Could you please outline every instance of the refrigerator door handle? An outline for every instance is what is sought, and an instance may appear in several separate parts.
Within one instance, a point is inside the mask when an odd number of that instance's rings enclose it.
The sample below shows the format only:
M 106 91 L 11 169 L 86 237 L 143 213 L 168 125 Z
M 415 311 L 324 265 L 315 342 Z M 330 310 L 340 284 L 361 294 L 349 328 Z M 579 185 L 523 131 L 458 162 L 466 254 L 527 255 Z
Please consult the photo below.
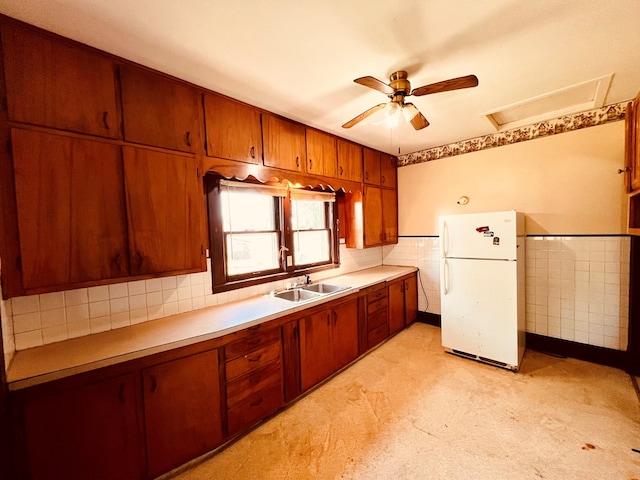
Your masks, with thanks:
M 448 249 L 448 243 L 449 239 L 448 226 L 446 222 L 447 221 L 443 221 L 440 241 L 441 257 L 442 258 L 446 257 Z
M 444 295 L 447 295 L 449 291 L 449 267 L 447 259 L 445 258 L 442 264 L 442 272 L 441 276 L 442 280 L 442 290 Z

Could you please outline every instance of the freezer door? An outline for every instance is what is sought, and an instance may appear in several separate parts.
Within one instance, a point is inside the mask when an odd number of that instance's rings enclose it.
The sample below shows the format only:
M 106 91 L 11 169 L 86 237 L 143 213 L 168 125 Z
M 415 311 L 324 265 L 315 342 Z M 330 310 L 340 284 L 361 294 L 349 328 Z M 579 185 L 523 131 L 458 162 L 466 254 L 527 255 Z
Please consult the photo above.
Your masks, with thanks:
M 515 211 L 496 212 L 441 216 L 439 220 L 441 257 L 505 259 L 515 260 L 518 241 L 522 241 L 523 237 L 518 238 L 518 218 Z
M 441 259 L 441 331 L 443 347 L 511 365 L 517 367 L 519 358 L 518 352 L 517 263 L 516 261 L 453 259 Z

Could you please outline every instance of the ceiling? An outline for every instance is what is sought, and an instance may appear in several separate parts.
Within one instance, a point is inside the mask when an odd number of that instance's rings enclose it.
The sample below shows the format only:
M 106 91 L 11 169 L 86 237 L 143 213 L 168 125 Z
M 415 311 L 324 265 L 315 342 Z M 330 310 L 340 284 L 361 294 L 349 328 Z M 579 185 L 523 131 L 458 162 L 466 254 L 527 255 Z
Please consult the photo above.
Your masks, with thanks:
M 592 79 L 614 74 L 604 98 L 605 105 L 632 99 L 640 89 L 640 1 L 636 0 L 263 0 L 108 0 L 1 0 L 0 12 L 317 128 L 392 154 L 404 154 L 498 131 L 485 113 Z M 387 101 L 384 94 L 352 82 L 355 78 L 370 75 L 388 83 L 388 76 L 396 70 L 407 70 L 413 88 L 473 73 L 479 78 L 479 87 L 410 98 L 431 124 L 418 132 L 403 122 L 393 130 L 384 125 L 382 111 L 348 130 L 340 125 L 376 104 Z

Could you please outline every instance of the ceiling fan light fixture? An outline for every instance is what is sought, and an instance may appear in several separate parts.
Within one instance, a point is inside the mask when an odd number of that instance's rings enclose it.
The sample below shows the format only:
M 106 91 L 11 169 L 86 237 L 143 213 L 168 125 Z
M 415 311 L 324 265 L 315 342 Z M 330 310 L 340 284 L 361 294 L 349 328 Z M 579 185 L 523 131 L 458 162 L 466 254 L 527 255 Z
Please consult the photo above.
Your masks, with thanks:
M 389 102 L 386 113 L 385 123 L 389 128 L 393 128 L 398 126 L 401 113 L 403 109 L 402 106 L 395 102 Z

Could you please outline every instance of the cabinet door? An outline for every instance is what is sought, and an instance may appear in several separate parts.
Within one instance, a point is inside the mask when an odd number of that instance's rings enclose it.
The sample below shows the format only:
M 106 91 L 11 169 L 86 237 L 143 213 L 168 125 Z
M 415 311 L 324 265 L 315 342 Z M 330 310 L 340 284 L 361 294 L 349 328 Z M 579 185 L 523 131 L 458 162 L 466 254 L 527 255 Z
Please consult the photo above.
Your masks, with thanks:
M 123 480 L 142 478 L 140 455 L 141 444 L 136 416 L 136 399 L 135 376 L 131 374 L 94 384 L 41 397 L 24 405 L 24 420 L 29 476 L 32 480 L 47 479 L 84 480 L 88 479 Z
M 18 129 L 12 129 L 12 139 L 23 283 L 25 290 L 75 284 L 90 281 L 128 276 L 129 271 L 123 172 L 120 147 L 105 143 Z
M 114 70 L 112 60 L 68 42 L 56 39 L 51 35 L 39 33 L 5 20 L 1 26 L 8 115 L 10 120 L 113 138 L 117 137 L 118 130 Z
M 218 350 L 212 350 L 148 368 L 143 370 L 144 408 L 148 464 L 148 476 L 152 478 L 213 449 L 222 443 L 222 431 L 219 375 L 218 370 Z
M 381 192 L 382 197 L 383 227 L 383 244 L 393 244 L 397 243 L 398 237 L 398 229 L 397 222 L 398 224 L 397 211 L 397 193 L 395 189 L 382 189 Z
M 380 173 L 381 169 L 380 164 L 380 152 L 364 147 L 363 150 L 364 174 L 364 182 L 369 184 L 376 185 L 380 185 Z
M 404 290 L 405 288 L 403 280 L 398 280 L 388 285 L 389 324 L 389 333 L 393 334 L 403 329 L 405 325 L 405 307 Z
M 337 161 L 336 138 L 330 135 L 313 129 L 306 129 L 307 170 L 307 173 L 317 175 L 332 177 L 336 177 Z
M 397 180 L 397 161 L 395 157 L 389 154 L 381 153 L 380 160 L 381 169 L 380 172 L 380 185 L 392 188 L 396 188 Z
M 334 366 L 334 371 L 346 365 L 355 359 L 358 355 L 358 311 L 357 300 L 353 300 L 336 307 L 332 313 L 333 318 L 332 339 Z
M 367 247 L 381 245 L 383 240 L 383 217 L 382 188 L 365 186 L 364 190 L 363 205 L 363 220 L 364 246 Z
M 303 392 L 321 381 L 330 375 L 334 371 L 333 367 L 331 343 L 332 342 L 331 329 L 332 315 L 329 309 L 304 318 L 300 322 L 300 354 L 301 376 L 301 386 Z
M 413 322 L 417 319 L 418 309 L 417 277 L 417 273 L 404 280 L 404 292 L 405 314 L 405 324 L 409 324 Z
M 362 147 L 356 144 L 337 138 L 338 170 L 337 174 L 338 178 L 351 181 L 362 182 L 363 170 Z
M 128 65 L 120 65 L 122 97 L 124 137 L 127 141 L 187 152 L 197 152 L 201 150 L 200 142 L 201 106 L 200 93 L 195 89 L 162 76 Z
M 629 169 L 629 191 L 633 192 L 640 189 L 640 100 L 640 93 L 628 107 L 625 115 L 627 140 L 627 166 Z
M 134 275 L 170 272 L 202 271 L 206 269 L 203 240 L 204 202 L 196 160 L 193 156 L 169 154 L 135 147 L 123 146 L 131 261 L 131 268 Z
M 206 144 L 208 156 L 256 164 L 260 164 L 262 160 L 262 142 L 261 115 L 259 111 L 249 106 L 214 95 L 205 95 L 204 100 L 206 131 Z
M 264 113 L 263 118 L 264 160 L 265 166 L 297 171 L 302 171 L 302 163 L 306 157 L 305 136 L 305 127 Z

